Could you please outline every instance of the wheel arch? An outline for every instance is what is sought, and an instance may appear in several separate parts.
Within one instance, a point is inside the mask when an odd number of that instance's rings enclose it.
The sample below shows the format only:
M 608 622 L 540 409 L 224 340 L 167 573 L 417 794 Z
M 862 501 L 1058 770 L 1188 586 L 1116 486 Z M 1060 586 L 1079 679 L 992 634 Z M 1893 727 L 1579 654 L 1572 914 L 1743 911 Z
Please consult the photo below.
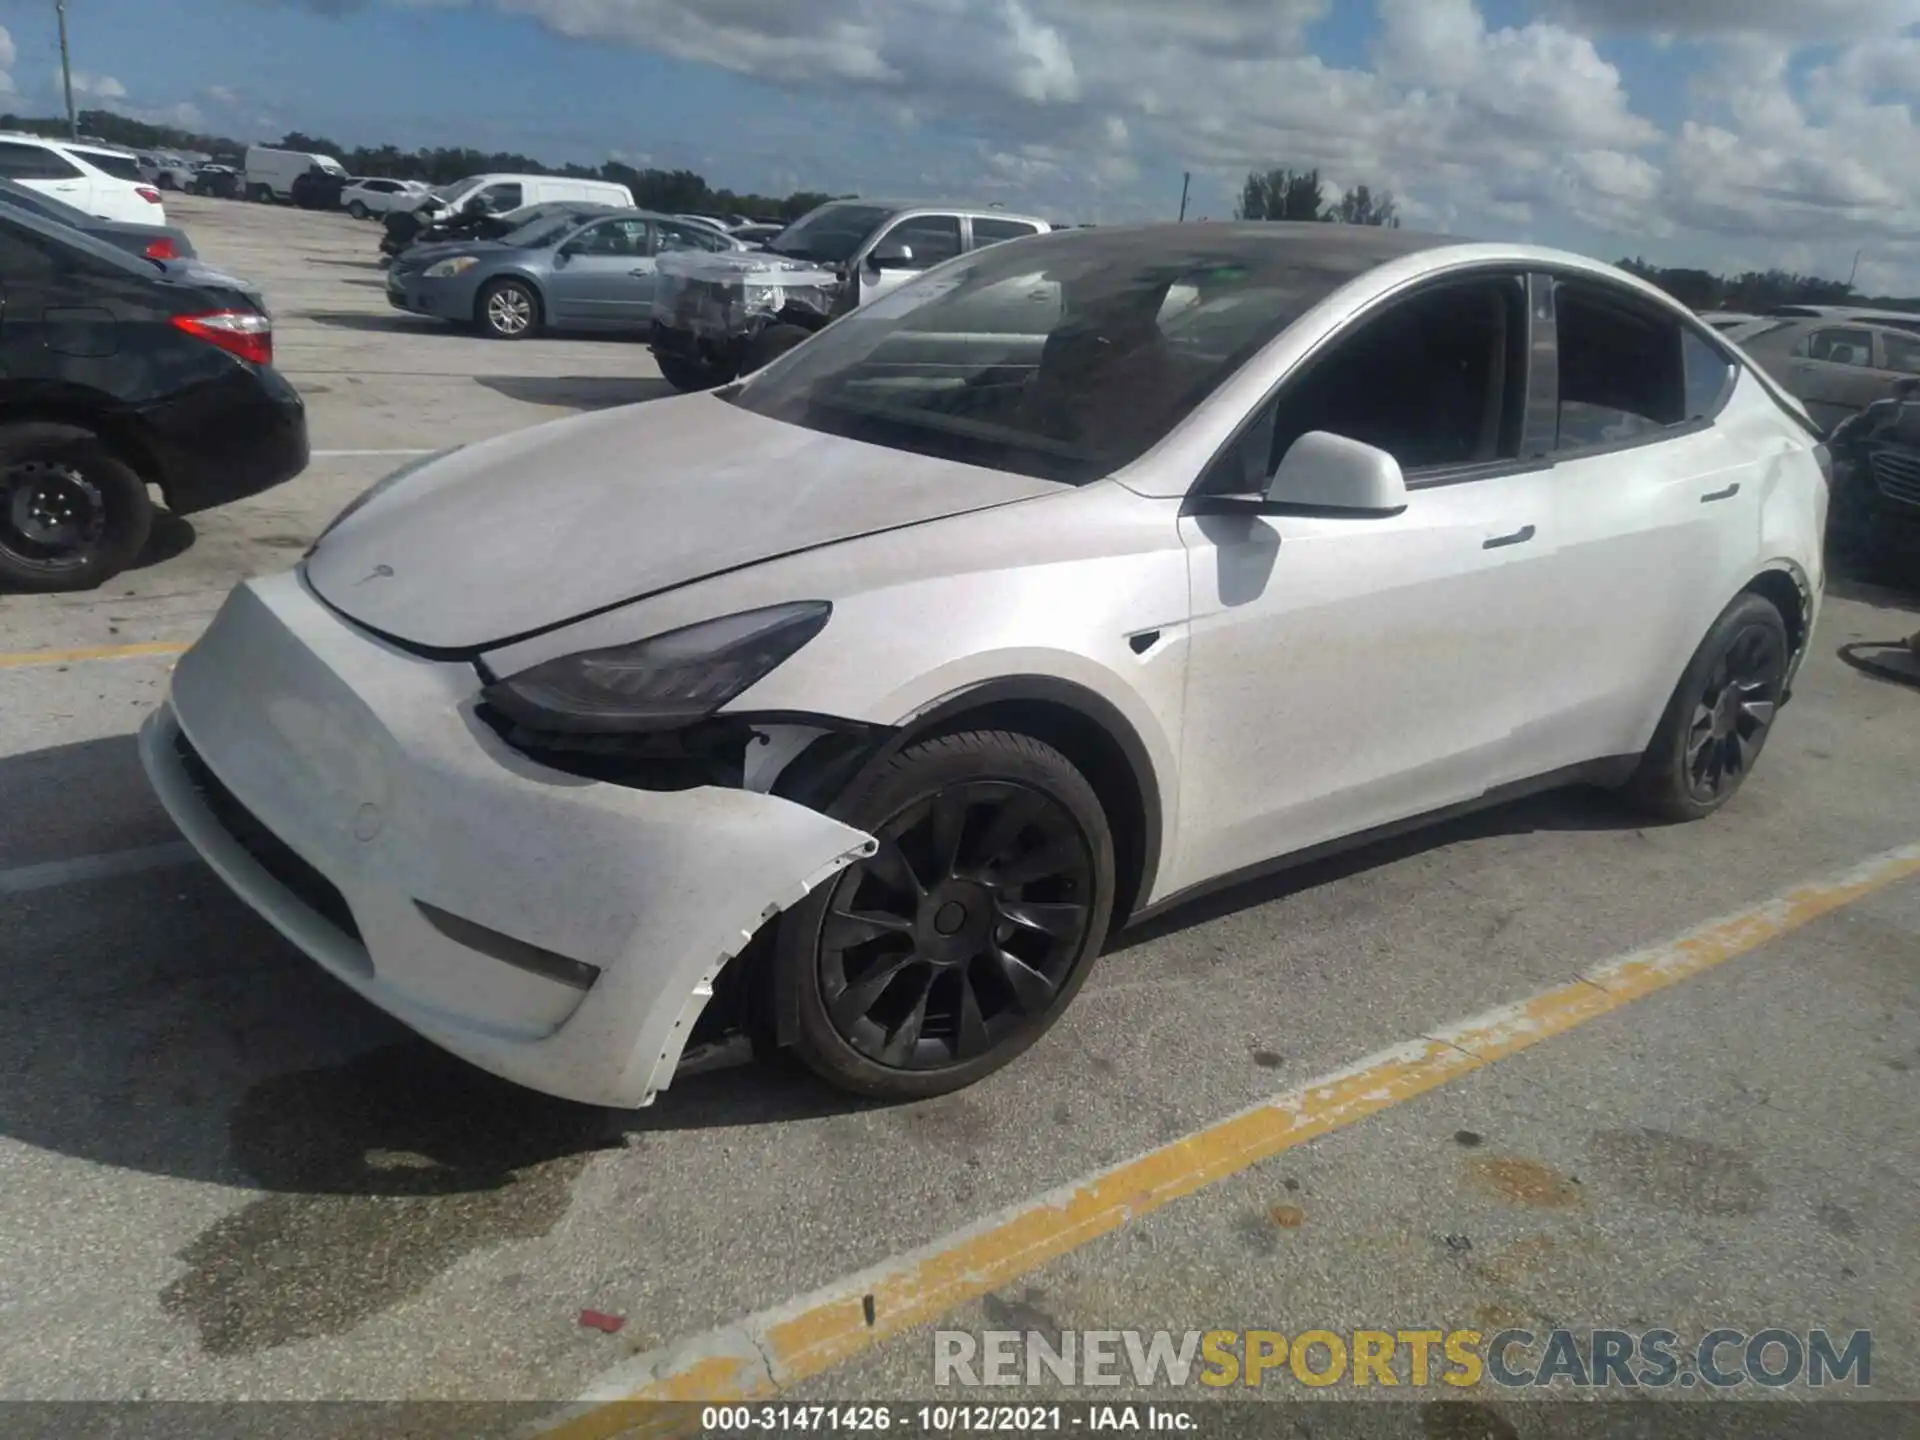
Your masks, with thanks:
M 933 735 L 973 729 L 1004 729 L 1026 734 L 1062 752 L 1093 786 L 1114 831 L 1116 866 L 1114 928 L 1118 929 L 1151 891 L 1163 855 L 1164 807 L 1160 783 L 1148 749 L 1133 723 L 1114 703 L 1081 683 L 1053 676 L 1015 675 L 976 682 L 928 704 L 899 723 L 865 756 L 862 771 Z M 852 774 L 835 786 L 835 794 L 852 782 Z
M 0 428 L 22 423 L 47 423 L 71 425 L 91 431 L 146 482 L 159 487 L 164 497 L 168 481 L 159 457 L 138 419 L 117 409 L 106 398 L 81 390 L 37 391 L 31 396 L 0 406 Z
M 1773 604 L 1780 612 L 1787 627 L 1790 649 L 1790 656 L 1782 704 L 1791 699 L 1793 683 L 1810 646 L 1812 628 L 1817 617 L 1818 593 L 1811 579 L 1801 566 L 1789 559 L 1779 559 L 1770 563 L 1750 579 L 1738 593 L 1758 595 Z

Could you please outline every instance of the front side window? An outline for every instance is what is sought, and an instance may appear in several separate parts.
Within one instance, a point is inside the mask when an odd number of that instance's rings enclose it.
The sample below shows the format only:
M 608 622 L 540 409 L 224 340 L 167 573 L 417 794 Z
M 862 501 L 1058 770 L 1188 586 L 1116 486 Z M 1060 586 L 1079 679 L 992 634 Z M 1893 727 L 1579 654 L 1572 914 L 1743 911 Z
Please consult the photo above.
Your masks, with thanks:
M 960 222 L 956 215 L 926 215 L 908 218 L 897 223 L 876 242 L 875 248 L 895 244 L 906 246 L 911 252 L 911 259 L 890 269 L 924 270 L 959 255 L 962 249 Z
M 568 246 L 570 252 L 582 255 L 620 257 L 642 257 L 649 253 L 648 221 L 623 218 L 600 222 L 583 230 Z
M 520 208 L 524 202 L 522 186 L 517 182 L 506 182 L 489 186 L 480 192 L 480 197 L 488 210 L 497 214 L 509 212 Z
M 1559 416 L 1557 449 L 1564 451 L 1631 441 L 1680 423 L 1688 417 L 1688 383 L 1679 321 L 1595 286 L 1567 283 L 1555 287 L 1559 358 Z
M 983 217 L 974 217 L 971 223 L 975 248 L 1008 240 L 1028 237 L 1040 233 L 1032 223 Z
M 0 141 L 0 175 L 13 179 L 59 180 L 76 178 L 81 174 L 80 170 L 54 151 L 42 146 Z
M 1264 419 L 1249 428 L 1205 479 L 1209 491 L 1259 491 L 1292 445 L 1308 431 L 1328 431 L 1391 453 L 1409 476 L 1518 458 L 1525 389 L 1528 323 L 1525 287 L 1519 276 L 1507 275 L 1448 282 L 1397 302 L 1361 322 L 1312 358 L 1273 401 L 1271 428 Z
M 729 398 L 745 410 L 824 433 L 1067 483 L 1088 483 L 1133 461 L 1170 432 L 1267 344 L 1319 301 L 1388 255 L 1313 237 L 1267 236 L 1195 226 L 1175 240 L 1153 232 L 1083 230 L 1038 237 L 1031 244 L 987 247 L 848 314 L 750 380 Z
M 1864 329 L 1835 327 L 1812 331 L 1795 351 L 1810 359 L 1831 364 L 1872 367 L 1872 333 Z
M 657 222 L 660 253 L 683 251 L 716 252 L 731 248 L 726 238 L 705 226 L 675 221 Z

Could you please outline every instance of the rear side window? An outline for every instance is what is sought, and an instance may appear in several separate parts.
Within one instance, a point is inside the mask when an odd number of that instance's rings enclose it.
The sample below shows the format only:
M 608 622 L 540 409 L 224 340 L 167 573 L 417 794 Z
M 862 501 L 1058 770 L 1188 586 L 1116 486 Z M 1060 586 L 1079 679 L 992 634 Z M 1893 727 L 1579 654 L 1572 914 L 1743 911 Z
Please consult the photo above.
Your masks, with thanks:
M 1642 439 L 1689 417 L 1689 389 L 1680 324 L 1676 320 L 1595 287 L 1568 283 L 1555 287 L 1559 358 L 1559 419 L 1557 449 L 1563 452 Z
M 976 248 L 1003 241 L 1031 236 L 1038 233 L 1037 228 L 1031 224 L 1009 220 L 976 217 L 972 221 L 972 231 Z
M 91 150 L 76 151 L 86 163 L 108 175 L 122 180 L 137 181 L 142 179 L 138 163 L 134 157 Z
M 0 176 L 15 179 L 59 180 L 77 178 L 81 171 L 57 153 L 45 147 L 15 142 L 0 142 Z
M 1722 407 L 1733 385 L 1735 370 L 1733 363 L 1715 347 L 1691 330 L 1683 329 L 1683 356 L 1686 380 L 1686 419 L 1712 418 Z
M 660 253 L 680 251 L 697 251 L 716 252 L 730 248 L 728 241 L 722 236 L 706 227 L 675 221 L 662 221 L 654 224 L 659 237 L 658 244 Z
M 1882 339 L 1886 356 L 1885 369 L 1911 375 L 1920 375 L 1920 335 L 1910 335 L 1883 333 Z

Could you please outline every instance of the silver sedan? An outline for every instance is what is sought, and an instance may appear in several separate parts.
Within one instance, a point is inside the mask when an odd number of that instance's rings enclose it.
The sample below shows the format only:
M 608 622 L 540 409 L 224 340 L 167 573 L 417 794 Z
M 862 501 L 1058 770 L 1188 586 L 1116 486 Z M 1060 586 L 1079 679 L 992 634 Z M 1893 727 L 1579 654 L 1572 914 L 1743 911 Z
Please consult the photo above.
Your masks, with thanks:
M 425 253 L 403 253 L 388 270 L 387 299 L 397 309 L 477 328 L 485 336 L 512 341 L 546 331 L 646 331 L 650 326 L 657 255 L 682 250 L 720 251 L 745 247 L 708 227 L 642 210 L 617 210 L 593 216 L 543 215 L 501 238 L 430 247 Z

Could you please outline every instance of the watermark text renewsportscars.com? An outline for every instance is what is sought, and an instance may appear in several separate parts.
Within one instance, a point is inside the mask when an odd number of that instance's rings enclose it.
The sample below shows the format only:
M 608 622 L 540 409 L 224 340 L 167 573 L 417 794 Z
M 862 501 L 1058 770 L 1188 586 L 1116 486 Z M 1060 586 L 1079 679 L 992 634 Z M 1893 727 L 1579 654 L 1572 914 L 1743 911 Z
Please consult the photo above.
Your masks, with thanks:
M 1229 1330 L 934 1331 L 933 1380 L 940 1387 L 1093 1386 L 1252 1388 L 1298 1386 L 1321 1391 L 1334 1386 L 1468 1389 L 1486 1383 L 1509 1389 L 1723 1390 L 1746 1387 L 1857 1391 L 1871 1386 L 1872 1334 L 1866 1331 L 1713 1328 L 1689 1343 L 1671 1329 L 1509 1329 L 1498 1331 L 1416 1327 L 1389 1329 Z

